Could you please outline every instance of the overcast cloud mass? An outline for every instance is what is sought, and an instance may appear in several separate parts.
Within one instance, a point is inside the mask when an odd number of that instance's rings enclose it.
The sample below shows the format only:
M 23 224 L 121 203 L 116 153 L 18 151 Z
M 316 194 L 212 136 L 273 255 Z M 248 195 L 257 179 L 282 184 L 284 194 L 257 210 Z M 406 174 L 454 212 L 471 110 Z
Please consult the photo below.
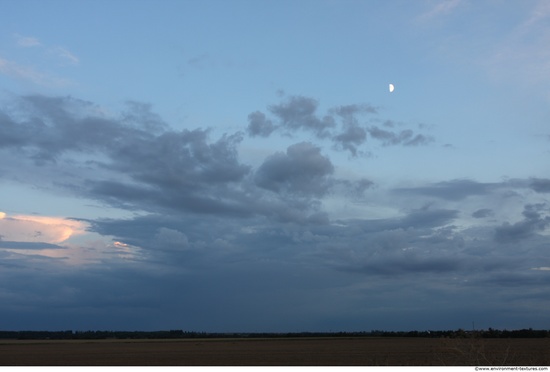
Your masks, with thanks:
M 507 7 L 474 1 L 300 2 L 139 2 L 71 2 L 37 3 L 31 12 L 19 2 L 7 1 L 14 12 L 0 17 L 0 317 L 5 320 L 0 329 L 147 330 L 172 329 L 220 332 L 274 332 L 449 329 L 464 328 L 550 328 L 550 176 L 547 165 L 550 152 L 550 97 L 547 52 L 550 10 L 543 1 L 511 1 Z M 379 19 L 395 19 L 391 26 Z

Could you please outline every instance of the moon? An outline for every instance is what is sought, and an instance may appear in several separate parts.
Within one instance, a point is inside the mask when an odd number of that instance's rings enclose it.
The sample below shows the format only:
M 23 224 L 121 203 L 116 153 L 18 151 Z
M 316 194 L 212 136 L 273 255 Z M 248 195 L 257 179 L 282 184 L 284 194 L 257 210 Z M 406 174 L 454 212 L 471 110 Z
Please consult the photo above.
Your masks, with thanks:
M 389 86 L 389 91 L 390 93 L 394 91 L 395 88 L 393 84 L 390 83 Z

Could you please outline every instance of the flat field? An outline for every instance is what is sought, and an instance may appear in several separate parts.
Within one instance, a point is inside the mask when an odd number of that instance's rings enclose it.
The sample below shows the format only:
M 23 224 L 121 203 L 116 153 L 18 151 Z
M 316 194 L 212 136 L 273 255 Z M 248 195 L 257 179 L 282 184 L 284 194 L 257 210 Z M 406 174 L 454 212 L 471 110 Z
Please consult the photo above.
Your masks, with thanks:
M 150 340 L 0 340 L 0 365 L 7 366 L 212 366 L 383 366 L 425 366 L 442 365 L 446 366 L 487 365 L 550 366 L 550 338 L 536 339 L 470 339 L 416 338 L 271 338 L 267 339 L 198 339 Z

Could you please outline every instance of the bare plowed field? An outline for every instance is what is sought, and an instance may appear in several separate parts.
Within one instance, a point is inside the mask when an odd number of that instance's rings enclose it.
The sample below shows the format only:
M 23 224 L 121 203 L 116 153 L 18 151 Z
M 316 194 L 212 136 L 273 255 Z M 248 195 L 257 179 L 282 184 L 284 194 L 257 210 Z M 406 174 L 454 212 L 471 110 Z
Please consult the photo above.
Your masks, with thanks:
M 0 366 L 55 366 L 59 365 L 82 366 L 155 366 L 233 366 L 237 365 L 268 366 L 319 366 L 372 365 L 376 366 L 393 365 L 445 365 L 449 366 L 468 365 L 550 365 L 550 339 L 452 339 L 406 338 L 298 338 L 294 339 L 206 339 L 162 340 L 24 341 L 0 341 Z

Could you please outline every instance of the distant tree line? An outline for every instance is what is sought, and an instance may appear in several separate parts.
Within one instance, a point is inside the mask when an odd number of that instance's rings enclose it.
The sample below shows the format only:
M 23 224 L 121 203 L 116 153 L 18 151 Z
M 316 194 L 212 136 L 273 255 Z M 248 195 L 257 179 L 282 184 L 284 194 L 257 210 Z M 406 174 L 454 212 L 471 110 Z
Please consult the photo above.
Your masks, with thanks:
M 531 328 L 516 330 L 499 330 L 490 328 L 486 330 L 467 331 L 462 329 L 441 331 L 386 331 L 378 330 L 354 332 L 301 332 L 279 333 L 221 333 L 201 332 L 177 330 L 161 331 L 76 331 L 69 330 L 61 331 L 0 331 L 0 339 L 39 340 L 75 340 L 110 339 L 178 339 L 209 338 L 288 338 L 311 337 L 414 337 L 437 338 L 550 338 L 550 330 L 535 330 Z

